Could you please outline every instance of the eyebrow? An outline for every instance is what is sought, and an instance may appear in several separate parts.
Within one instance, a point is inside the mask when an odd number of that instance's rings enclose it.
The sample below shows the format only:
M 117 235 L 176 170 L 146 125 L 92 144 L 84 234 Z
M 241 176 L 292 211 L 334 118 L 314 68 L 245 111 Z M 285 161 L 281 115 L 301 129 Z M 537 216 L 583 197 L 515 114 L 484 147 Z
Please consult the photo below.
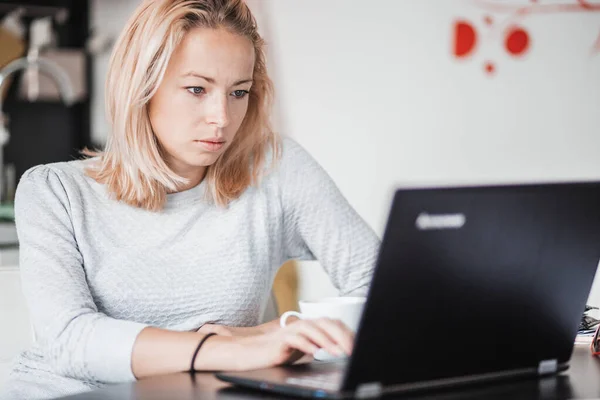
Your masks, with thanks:
M 194 77 L 201 78 L 212 84 L 216 83 L 215 82 L 215 78 L 208 77 L 198 74 L 194 72 L 188 72 L 183 75 L 183 77 Z M 250 79 L 244 79 L 236 81 L 232 86 L 236 86 L 245 83 L 249 83 L 253 82 L 253 79 L 249 78 Z

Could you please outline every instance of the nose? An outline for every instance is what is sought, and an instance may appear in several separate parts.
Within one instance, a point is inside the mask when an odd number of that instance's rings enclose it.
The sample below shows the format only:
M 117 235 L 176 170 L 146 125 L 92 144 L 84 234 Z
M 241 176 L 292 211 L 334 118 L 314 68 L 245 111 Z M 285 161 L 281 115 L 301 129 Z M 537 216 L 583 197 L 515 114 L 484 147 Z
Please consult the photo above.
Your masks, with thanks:
M 215 95 L 211 97 L 207 105 L 207 112 L 206 116 L 208 124 L 217 126 L 218 128 L 222 128 L 226 127 L 229 123 L 229 111 L 228 106 L 229 106 L 226 95 L 215 94 Z

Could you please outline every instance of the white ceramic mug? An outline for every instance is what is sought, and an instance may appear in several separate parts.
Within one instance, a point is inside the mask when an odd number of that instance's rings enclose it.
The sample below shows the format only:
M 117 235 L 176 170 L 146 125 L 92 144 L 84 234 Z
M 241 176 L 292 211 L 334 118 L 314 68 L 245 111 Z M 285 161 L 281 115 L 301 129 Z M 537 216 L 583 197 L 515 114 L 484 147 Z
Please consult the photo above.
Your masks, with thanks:
M 366 298 L 364 297 L 331 297 L 313 301 L 299 301 L 300 313 L 293 311 L 289 311 L 283 314 L 280 318 L 280 323 L 281 327 L 285 327 L 289 317 L 294 316 L 300 319 L 307 319 L 328 318 L 341 320 L 346 326 L 354 332 L 356 332 L 361 318 Z M 315 353 L 314 358 L 318 360 L 327 360 L 337 358 L 321 349 Z

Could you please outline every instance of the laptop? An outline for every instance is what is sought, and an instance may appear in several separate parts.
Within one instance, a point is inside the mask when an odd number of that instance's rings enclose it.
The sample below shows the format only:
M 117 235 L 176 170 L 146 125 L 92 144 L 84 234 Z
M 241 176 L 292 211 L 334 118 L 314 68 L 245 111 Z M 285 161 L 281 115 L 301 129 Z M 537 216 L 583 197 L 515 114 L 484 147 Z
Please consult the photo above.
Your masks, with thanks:
M 344 361 L 318 362 L 243 372 L 217 373 L 219 379 L 241 386 L 297 396 L 322 398 L 375 397 L 392 392 L 402 392 L 529 376 L 554 374 L 567 369 L 577 331 L 600 259 L 600 182 L 578 182 L 436 188 L 399 189 L 395 192 L 376 266 L 351 356 Z

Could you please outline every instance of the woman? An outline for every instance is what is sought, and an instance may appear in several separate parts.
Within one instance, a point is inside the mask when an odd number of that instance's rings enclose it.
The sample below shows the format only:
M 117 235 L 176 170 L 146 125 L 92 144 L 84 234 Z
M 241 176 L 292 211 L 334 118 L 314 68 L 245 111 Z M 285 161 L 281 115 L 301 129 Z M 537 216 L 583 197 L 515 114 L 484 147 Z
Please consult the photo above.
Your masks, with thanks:
M 208 332 L 218 333 L 205 342 L 194 361 L 193 370 L 243 370 L 289 363 L 320 348 L 338 354 L 351 353 L 353 334 L 337 320 L 297 321 L 281 329 L 277 320 L 258 326 L 277 268 L 288 259 L 319 259 L 342 295 L 366 292 L 380 241 L 349 205 L 324 171 L 297 143 L 277 137 L 268 126 L 271 83 L 266 72 L 263 45 L 248 7 L 240 0 L 146 0 L 135 11 L 114 48 L 107 80 L 107 113 L 113 129 L 104 152 L 87 159 L 35 167 L 23 174 L 16 195 L 16 213 L 23 286 L 37 338 L 33 348 L 19 356 L 7 387 L 9 398 L 49 398 L 88 390 L 104 384 L 190 370 L 193 353 Z

